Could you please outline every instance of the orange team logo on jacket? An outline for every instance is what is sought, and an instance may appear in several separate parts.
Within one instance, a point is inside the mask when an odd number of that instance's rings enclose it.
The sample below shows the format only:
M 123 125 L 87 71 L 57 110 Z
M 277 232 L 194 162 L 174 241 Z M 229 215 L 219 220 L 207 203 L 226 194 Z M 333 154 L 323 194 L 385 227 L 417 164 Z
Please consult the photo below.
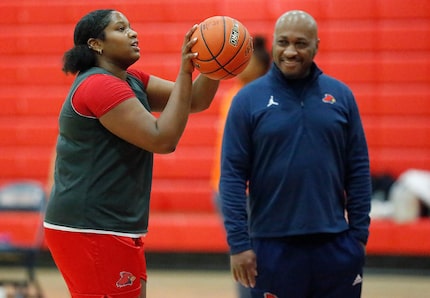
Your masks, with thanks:
M 116 282 L 116 286 L 120 288 L 123 287 L 127 286 L 131 286 L 136 278 L 136 277 L 129 272 L 123 271 L 121 272 L 120 273 L 120 279 Z
M 336 99 L 330 94 L 326 93 L 322 99 L 323 102 L 326 103 L 334 104 L 336 101 Z
M 267 292 L 265 293 L 264 294 L 264 298 L 277 298 L 279 297 L 275 295 Z

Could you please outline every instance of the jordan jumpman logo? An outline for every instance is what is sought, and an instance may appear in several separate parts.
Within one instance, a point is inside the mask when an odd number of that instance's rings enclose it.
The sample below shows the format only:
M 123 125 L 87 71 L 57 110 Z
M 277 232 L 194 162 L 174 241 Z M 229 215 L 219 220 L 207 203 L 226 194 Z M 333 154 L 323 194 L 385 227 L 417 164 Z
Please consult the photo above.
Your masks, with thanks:
M 267 107 L 269 107 L 273 105 L 279 105 L 279 103 L 275 101 L 274 102 L 273 96 L 271 96 L 267 105 Z

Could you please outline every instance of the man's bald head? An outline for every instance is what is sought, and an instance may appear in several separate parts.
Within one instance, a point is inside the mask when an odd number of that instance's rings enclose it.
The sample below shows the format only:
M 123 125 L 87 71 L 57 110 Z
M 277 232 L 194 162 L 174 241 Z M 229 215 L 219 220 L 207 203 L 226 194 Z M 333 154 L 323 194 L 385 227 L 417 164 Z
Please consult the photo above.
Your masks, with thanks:
M 286 26 L 291 27 L 301 26 L 306 28 L 310 31 L 307 32 L 314 34 L 314 38 L 318 39 L 318 33 L 317 24 L 315 20 L 311 15 L 304 11 L 300 10 L 292 10 L 285 13 L 279 17 L 275 25 L 275 36 L 278 28 Z

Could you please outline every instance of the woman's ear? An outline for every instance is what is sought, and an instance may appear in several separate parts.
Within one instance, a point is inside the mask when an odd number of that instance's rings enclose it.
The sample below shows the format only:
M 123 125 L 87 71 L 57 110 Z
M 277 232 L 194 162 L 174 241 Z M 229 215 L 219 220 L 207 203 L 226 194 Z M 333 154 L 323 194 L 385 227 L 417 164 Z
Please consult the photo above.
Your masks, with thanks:
M 101 45 L 98 39 L 94 38 L 90 38 L 89 40 L 88 38 L 87 44 L 89 48 L 99 53 L 103 51 L 101 47 Z

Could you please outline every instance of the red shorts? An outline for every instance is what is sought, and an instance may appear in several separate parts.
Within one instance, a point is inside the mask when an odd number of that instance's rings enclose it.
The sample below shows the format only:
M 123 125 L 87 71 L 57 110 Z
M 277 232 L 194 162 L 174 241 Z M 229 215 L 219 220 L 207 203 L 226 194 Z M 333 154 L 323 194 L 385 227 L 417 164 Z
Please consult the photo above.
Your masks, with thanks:
M 147 280 L 146 271 L 146 262 L 143 243 L 141 238 L 134 239 L 126 237 L 88 233 L 67 232 L 45 228 L 45 238 L 53 258 L 65 281 L 73 298 L 100 298 L 110 297 L 121 298 L 138 297 L 141 289 L 140 279 Z

